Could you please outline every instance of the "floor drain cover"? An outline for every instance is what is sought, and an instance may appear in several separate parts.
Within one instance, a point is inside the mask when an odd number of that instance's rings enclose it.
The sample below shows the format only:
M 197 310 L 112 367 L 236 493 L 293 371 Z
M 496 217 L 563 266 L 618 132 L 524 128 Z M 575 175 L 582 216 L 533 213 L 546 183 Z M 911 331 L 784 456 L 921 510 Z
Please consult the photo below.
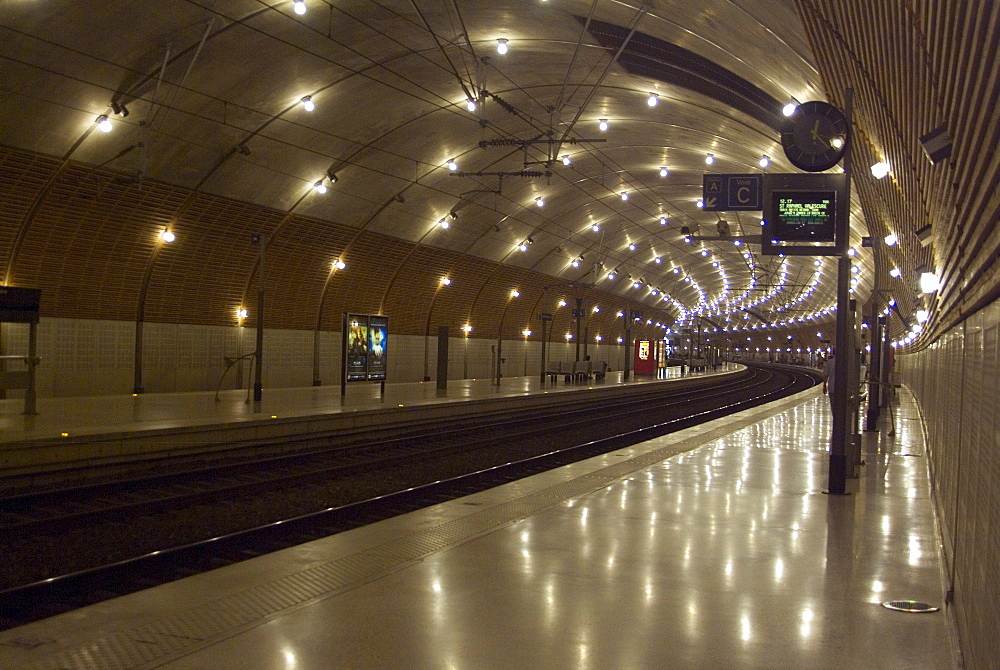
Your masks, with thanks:
M 940 609 L 925 603 L 909 600 L 900 600 L 896 601 L 891 601 L 883 602 L 882 606 L 891 610 L 915 613 L 937 612 Z

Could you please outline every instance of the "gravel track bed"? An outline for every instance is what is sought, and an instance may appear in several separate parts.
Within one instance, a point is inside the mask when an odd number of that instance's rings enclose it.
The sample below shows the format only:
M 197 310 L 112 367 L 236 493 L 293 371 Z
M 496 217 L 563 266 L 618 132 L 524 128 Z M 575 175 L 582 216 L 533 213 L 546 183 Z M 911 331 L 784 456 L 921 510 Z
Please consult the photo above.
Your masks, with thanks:
M 172 546 L 178 546 L 301 515 L 331 507 L 335 507 L 466 473 L 516 459 L 548 452 L 559 446 L 554 439 L 527 441 L 438 458 L 387 471 L 354 474 L 350 477 L 273 491 L 225 505 L 198 505 L 152 517 L 142 517 L 90 525 L 56 536 L 43 536 L 9 543 L 5 550 L 0 590 L 121 560 Z
M 0 589 L 6 589 L 127 559 L 146 553 L 196 542 L 262 525 L 360 501 L 548 452 L 561 448 L 646 427 L 677 418 L 677 407 L 624 416 L 592 426 L 558 433 L 549 432 L 536 438 L 519 437 L 515 442 L 501 436 L 493 443 L 473 445 L 468 452 L 432 458 L 405 466 L 395 465 L 382 470 L 350 475 L 317 483 L 290 486 L 225 503 L 202 504 L 149 517 L 123 518 L 113 522 L 93 523 L 59 535 L 26 538 L 7 543 L 0 579 Z

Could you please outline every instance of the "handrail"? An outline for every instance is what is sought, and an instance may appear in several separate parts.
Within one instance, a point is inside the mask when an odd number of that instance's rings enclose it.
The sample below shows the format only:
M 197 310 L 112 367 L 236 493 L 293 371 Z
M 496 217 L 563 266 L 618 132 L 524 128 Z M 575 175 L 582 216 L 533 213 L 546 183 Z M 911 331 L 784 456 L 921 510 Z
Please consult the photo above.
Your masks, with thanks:
M 226 368 L 220 377 L 215 396 L 216 403 L 220 401 L 219 393 L 220 393 L 222 384 L 230 369 L 239 362 L 245 359 L 251 359 L 251 373 L 253 370 L 254 359 L 256 355 L 256 351 L 254 351 L 230 360 Z M 249 402 L 249 385 L 248 388 L 248 397 L 247 402 Z

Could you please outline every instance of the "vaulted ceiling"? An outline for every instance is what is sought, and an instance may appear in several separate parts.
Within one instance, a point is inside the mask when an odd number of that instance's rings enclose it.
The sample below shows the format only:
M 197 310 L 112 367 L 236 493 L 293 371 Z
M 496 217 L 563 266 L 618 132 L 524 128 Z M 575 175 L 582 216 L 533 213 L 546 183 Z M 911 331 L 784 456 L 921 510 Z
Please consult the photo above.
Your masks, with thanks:
M 997 176 L 996 106 L 972 113 L 967 105 L 997 98 L 996 11 L 991 3 L 787 0 L 624 1 L 604 0 L 247 0 L 162 0 L 150 4 L 107 0 L 10 0 L 0 5 L 0 255 L 5 284 L 42 287 L 48 315 L 226 324 L 257 289 L 259 252 L 249 235 L 264 236 L 266 286 L 281 307 L 268 327 L 335 328 L 339 311 L 369 309 L 403 314 L 404 330 L 423 333 L 430 303 L 456 325 L 476 321 L 492 337 L 515 289 L 531 294 L 506 327 L 516 331 L 556 300 L 583 296 L 593 306 L 643 308 L 653 329 L 703 316 L 722 327 L 766 323 L 816 330 L 809 319 L 829 323 L 836 300 L 836 259 L 762 256 L 758 245 L 694 238 L 715 236 L 721 218 L 735 236 L 759 234 L 760 214 L 700 210 L 703 173 L 794 172 L 779 143 L 783 104 L 820 99 L 844 106 L 846 86 L 855 87 L 855 170 L 851 228 L 856 297 L 898 301 L 894 337 L 903 337 L 921 308 L 933 314 L 920 343 L 996 292 L 996 191 L 970 204 L 955 193 Z M 932 165 L 917 138 L 943 124 L 955 144 L 952 157 Z M 945 288 L 927 298 L 913 288 L 918 271 L 937 272 Z M 892 164 L 890 179 L 874 180 L 867 167 L 879 159 Z M 923 245 L 915 233 L 931 223 L 933 245 Z M 894 248 L 880 241 L 891 231 L 901 240 Z M 861 236 L 873 236 L 875 248 L 862 248 Z

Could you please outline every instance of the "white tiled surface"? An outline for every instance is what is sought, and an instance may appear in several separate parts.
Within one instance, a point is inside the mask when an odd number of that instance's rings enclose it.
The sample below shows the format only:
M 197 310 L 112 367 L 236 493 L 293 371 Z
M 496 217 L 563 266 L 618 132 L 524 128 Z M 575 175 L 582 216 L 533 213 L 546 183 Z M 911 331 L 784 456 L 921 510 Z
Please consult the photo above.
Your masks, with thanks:
M 883 600 L 912 599 L 943 605 L 939 540 L 930 502 L 921 436 L 908 395 L 897 413 L 896 439 L 871 440 L 860 480 L 849 482 L 852 496 L 824 496 L 829 425 L 828 402 L 814 390 L 764 410 L 751 411 L 455 501 L 16 630 L 0 633 L 0 667 L 73 667 L 262 668 L 953 668 L 947 613 L 903 614 L 880 607 Z M 31 650 L 17 648 L 16 640 L 50 641 Z M 310 591 L 322 575 L 329 585 L 321 592 Z

